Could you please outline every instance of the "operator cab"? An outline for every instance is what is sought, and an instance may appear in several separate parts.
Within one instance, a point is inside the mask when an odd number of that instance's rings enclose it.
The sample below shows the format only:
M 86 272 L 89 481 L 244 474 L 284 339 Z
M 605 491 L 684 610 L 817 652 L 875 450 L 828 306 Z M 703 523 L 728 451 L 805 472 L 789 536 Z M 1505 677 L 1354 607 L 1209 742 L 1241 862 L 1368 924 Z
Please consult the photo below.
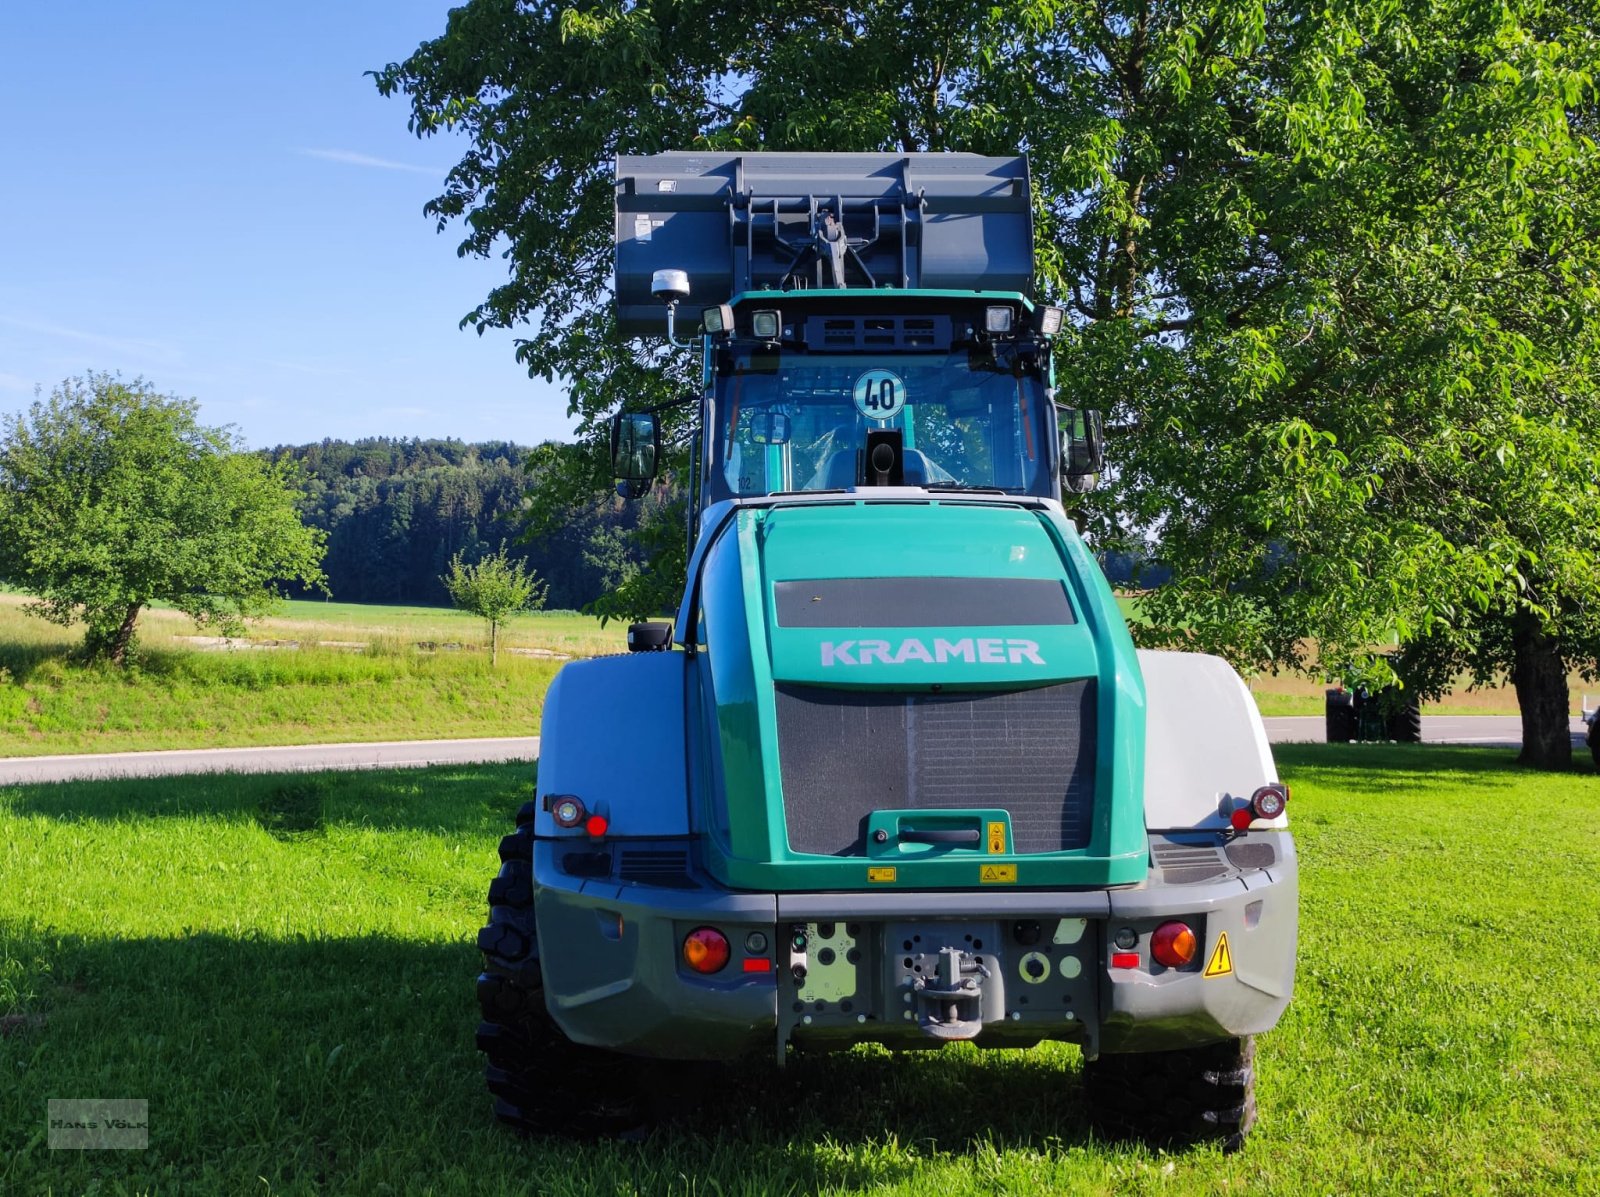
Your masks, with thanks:
M 923 319 L 898 313 L 879 316 L 811 316 L 783 326 L 784 337 L 768 341 L 734 335 L 712 344 L 705 421 L 703 502 L 786 493 L 853 490 L 877 486 L 908 486 L 943 492 L 967 490 L 1054 497 L 1055 417 L 1047 390 L 1047 348 L 1033 336 L 999 338 L 950 315 Z M 1009 326 L 1014 308 L 994 306 Z

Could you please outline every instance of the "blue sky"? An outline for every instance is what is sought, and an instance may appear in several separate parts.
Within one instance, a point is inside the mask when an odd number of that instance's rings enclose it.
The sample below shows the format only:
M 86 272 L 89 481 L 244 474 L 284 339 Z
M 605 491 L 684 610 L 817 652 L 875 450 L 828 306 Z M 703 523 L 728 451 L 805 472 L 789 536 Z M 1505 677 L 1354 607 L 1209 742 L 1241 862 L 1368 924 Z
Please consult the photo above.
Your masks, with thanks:
M 506 332 L 479 337 L 456 322 L 505 275 L 502 262 L 457 259 L 455 228 L 439 234 L 420 210 L 464 147 L 447 137 L 420 141 L 407 132 L 404 101 L 381 98 L 363 72 L 401 58 L 445 27 L 446 0 L 248 3 L 55 0 L 0 4 L 0 393 L 0 413 L 21 410 L 43 388 L 91 369 L 143 376 L 161 391 L 197 398 L 206 424 L 234 424 L 251 446 L 381 434 L 534 441 L 570 435 L 564 391 L 527 378 Z

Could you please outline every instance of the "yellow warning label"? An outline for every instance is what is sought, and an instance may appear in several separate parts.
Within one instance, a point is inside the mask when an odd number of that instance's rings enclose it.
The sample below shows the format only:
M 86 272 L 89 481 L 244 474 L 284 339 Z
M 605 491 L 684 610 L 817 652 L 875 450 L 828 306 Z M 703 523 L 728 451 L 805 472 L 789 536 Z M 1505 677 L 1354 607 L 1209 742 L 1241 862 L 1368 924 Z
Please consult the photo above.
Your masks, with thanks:
M 1203 977 L 1210 978 L 1223 976 L 1233 972 L 1230 947 L 1225 931 L 1220 936 L 1203 973 Z
M 987 823 L 988 849 L 988 854 L 1004 854 L 1006 850 L 1006 824 L 1002 821 L 992 821 Z
M 873 883 L 887 883 L 896 881 L 896 867 L 868 867 L 868 882 Z
M 999 883 L 1015 883 L 1017 879 L 1017 865 L 982 865 L 980 869 L 980 883 L 986 884 Z

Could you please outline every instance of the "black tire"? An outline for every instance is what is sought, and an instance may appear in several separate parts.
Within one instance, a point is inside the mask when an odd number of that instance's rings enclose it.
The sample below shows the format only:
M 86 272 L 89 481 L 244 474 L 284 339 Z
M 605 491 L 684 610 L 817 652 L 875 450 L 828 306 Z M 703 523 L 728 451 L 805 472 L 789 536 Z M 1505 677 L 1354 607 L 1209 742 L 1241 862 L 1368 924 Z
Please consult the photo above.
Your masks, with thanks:
M 489 888 L 489 922 L 478 933 L 484 964 L 476 985 L 482 1019 L 476 1032 L 477 1047 L 487 1056 L 486 1079 L 498 1119 L 524 1134 L 588 1137 L 637 1131 L 641 1124 L 635 1062 L 628 1057 L 574 1043 L 565 1037 L 547 1013 L 534 914 L 531 813 L 519 813 L 517 831 L 503 838 L 499 849 L 503 865 Z
M 1085 1064 L 1085 1085 L 1091 1120 L 1104 1138 L 1140 1140 L 1152 1145 L 1187 1145 L 1214 1143 L 1230 1153 L 1240 1149 L 1257 1118 L 1254 1091 L 1254 1039 L 1247 1036 L 1201 1047 L 1161 1052 L 1105 1055 Z
M 1355 739 L 1358 731 L 1358 717 L 1354 706 L 1353 697 L 1349 692 L 1341 690 L 1327 690 L 1325 694 L 1325 738 L 1328 743 L 1348 743 Z
M 1422 743 L 1422 727 L 1419 701 L 1414 698 L 1408 698 L 1403 706 L 1389 715 L 1386 724 L 1387 738 L 1398 743 L 1417 744 Z
M 1591 756 L 1598 770 L 1600 770 L 1600 729 L 1600 716 L 1589 724 L 1586 736 L 1586 742 L 1590 750 Z

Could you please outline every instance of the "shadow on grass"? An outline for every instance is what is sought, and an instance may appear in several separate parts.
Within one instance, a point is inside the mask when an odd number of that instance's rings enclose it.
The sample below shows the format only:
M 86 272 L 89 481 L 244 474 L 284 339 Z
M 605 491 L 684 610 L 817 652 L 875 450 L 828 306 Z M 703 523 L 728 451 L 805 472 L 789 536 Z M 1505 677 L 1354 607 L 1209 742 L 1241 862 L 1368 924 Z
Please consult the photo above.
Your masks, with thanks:
M 314 776 L 290 781 L 274 787 L 263 796 L 258 807 L 257 820 L 264 829 L 280 840 L 290 841 L 326 831 L 325 807 L 329 787 L 325 777 Z
M 140 648 L 137 643 L 132 655 L 133 669 L 125 669 L 104 660 L 89 660 L 81 640 L 71 643 L 20 643 L 13 641 L 0 641 L 0 668 L 6 669 L 17 684 L 27 684 L 43 672 L 51 676 L 88 672 L 133 682 L 142 677 L 161 678 L 191 677 L 194 671 L 186 667 L 194 652 Z
M 903 1182 L 935 1151 L 966 1155 L 993 1148 L 1050 1151 L 1087 1140 L 1077 1078 L 1065 1052 L 945 1052 L 895 1057 L 882 1053 L 805 1058 L 780 1073 L 764 1061 L 721 1070 L 698 1102 L 641 1145 L 521 1140 L 494 1122 L 474 1042 L 476 953 L 469 945 L 409 942 L 385 937 L 274 939 L 198 934 L 176 939 L 93 939 L 23 930 L 0 927 L 0 954 L 34 968 L 26 1029 L 0 1040 L 9 1076 L 0 1094 L 0 1126 L 13 1151 L 0 1165 L 0 1189 L 81 1191 L 94 1180 L 167 1188 L 180 1178 L 207 1192 L 307 1184 L 339 1191 L 374 1191 L 393 1180 L 451 1191 L 464 1179 L 468 1191 L 665 1192 L 696 1176 L 703 1192 L 800 1193 Z M 64 1094 L 106 1094 L 149 1101 L 150 1149 L 144 1152 L 51 1153 L 42 1142 L 47 1098 Z M 687 1090 L 669 1095 L 680 1108 L 689 1106 Z
M 709 1125 L 732 1125 L 742 1109 L 753 1127 L 770 1136 L 791 1135 L 846 1144 L 880 1140 L 887 1135 L 927 1151 L 961 1153 L 971 1150 L 975 1140 L 986 1140 L 1000 1149 L 1048 1150 L 1089 1140 L 1078 1074 L 1067 1070 L 1062 1060 L 1073 1054 L 1058 1048 L 988 1052 L 972 1048 L 947 1048 L 918 1053 L 893 1053 L 879 1048 L 828 1055 L 798 1055 L 779 1073 L 769 1061 L 752 1062 L 731 1071 L 729 1092 L 706 1096 L 685 1127 L 695 1131 Z
M 0 669 L 6 670 L 16 684 L 26 684 L 46 664 L 54 663 L 60 668 L 84 668 L 84 655 L 81 646 L 41 643 L 21 643 L 10 641 L 0 641 Z
M 223 773 L 35 784 L 0 787 L 0 803 L 14 813 L 62 820 L 131 820 L 204 816 L 255 822 L 278 837 L 340 826 L 357 826 L 385 830 L 412 830 L 475 837 L 492 846 L 511 827 L 516 809 L 533 796 L 536 767 L 531 761 L 362 771 L 332 771 L 294 775 Z

